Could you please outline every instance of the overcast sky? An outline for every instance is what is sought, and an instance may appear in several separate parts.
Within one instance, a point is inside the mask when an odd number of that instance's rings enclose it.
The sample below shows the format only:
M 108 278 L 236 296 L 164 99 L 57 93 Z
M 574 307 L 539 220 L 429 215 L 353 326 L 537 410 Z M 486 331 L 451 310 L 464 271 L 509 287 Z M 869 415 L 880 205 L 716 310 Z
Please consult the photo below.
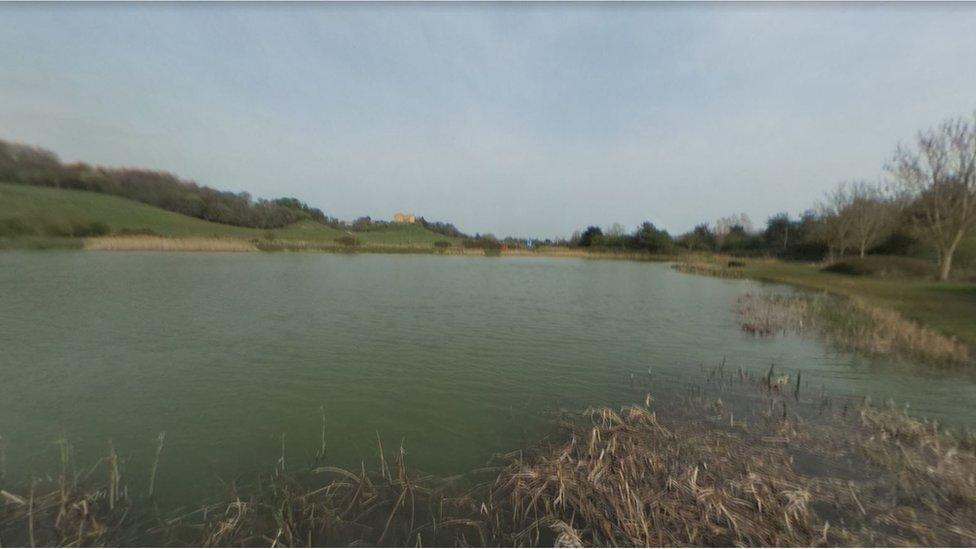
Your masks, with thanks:
M 622 4 L 197 4 L 0 4 L 0 137 L 51 148 L 67 160 L 164 169 L 206 185 L 265 197 L 296 196 L 344 220 L 363 215 L 386 219 L 398 210 L 456 223 L 463 231 L 538 236 L 566 235 L 587 224 L 634 226 L 646 218 L 675 233 L 735 212 L 745 212 L 759 224 L 776 211 L 800 213 L 840 180 L 878 177 L 897 143 L 911 138 L 916 130 L 976 109 L 976 5 Z

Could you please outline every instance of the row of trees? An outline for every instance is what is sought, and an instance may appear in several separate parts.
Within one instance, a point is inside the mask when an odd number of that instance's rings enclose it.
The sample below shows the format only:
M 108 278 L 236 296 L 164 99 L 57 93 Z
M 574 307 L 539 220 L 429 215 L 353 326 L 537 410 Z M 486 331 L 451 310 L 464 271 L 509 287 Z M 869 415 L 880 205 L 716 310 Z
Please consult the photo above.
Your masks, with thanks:
M 629 234 L 621 224 L 612 224 L 605 233 L 599 226 L 589 226 L 582 232 L 576 232 L 567 244 L 571 246 L 615 248 L 639 250 L 643 250 L 655 253 L 662 253 L 670 251 L 674 246 L 674 241 L 666 230 L 659 229 L 651 222 L 645 221 Z
M 798 259 L 825 259 L 832 261 L 851 253 L 863 257 L 871 252 L 901 255 L 925 247 L 937 258 L 939 279 L 947 280 L 960 245 L 968 235 L 976 233 L 976 116 L 951 119 L 934 128 L 919 132 L 912 143 L 899 146 L 885 170 L 889 178 L 877 182 L 859 181 L 841 183 L 813 208 L 795 219 L 784 213 L 770 217 L 762 231 L 755 230 L 745 213 L 718 219 L 712 226 L 704 222 L 687 233 L 673 238 L 646 221 L 634 233 L 626 234 L 617 223 L 606 230 L 593 226 L 575 234 L 565 245 L 587 247 L 629 247 L 661 252 L 674 248 L 770 255 Z
M 914 238 L 931 249 L 938 261 L 940 280 L 948 280 L 960 242 L 976 230 L 976 112 L 973 117 L 947 120 L 935 128 L 919 132 L 912 144 L 899 146 L 886 170 L 890 180 L 872 184 L 866 182 L 842 183 L 819 206 L 824 239 L 828 244 L 829 257 L 843 255 L 850 250 L 863 257 L 868 250 L 896 237 L 901 239 Z

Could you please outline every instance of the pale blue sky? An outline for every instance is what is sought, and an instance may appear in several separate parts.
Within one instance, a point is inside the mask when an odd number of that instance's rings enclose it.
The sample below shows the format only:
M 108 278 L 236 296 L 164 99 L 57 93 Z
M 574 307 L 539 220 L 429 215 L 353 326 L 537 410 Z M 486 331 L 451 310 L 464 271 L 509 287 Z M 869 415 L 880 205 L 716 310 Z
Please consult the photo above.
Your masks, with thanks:
M 976 5 L 624 4 L 83 4 L 4 4 L 0 6 L 0 137 L 48 147 L 67 160 L 165 169 L 207 185 L 266 197 L 293 195 L 345 220 L 362 214 L 385 219 L 400 210 L 454 222 L 465 231 L 542 236 L 567 235 L 585 224 L 635 224 L 647 218 L 675 233 L 734 212 L 746 212 L 758 223 L 777 211 L 801 212 L 841 179 L 876 178 L 898 142 L 944 118 L 976 110 Z

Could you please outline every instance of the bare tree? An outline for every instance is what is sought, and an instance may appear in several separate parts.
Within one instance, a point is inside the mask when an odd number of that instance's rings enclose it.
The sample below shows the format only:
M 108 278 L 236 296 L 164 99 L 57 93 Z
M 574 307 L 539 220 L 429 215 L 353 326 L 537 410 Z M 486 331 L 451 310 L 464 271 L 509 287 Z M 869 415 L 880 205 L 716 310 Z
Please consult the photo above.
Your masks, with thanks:
M 933 245 L 938 255 L 940 280 L 947 280 L 951 271 L 953 256 L 963 238 L 976 227 L 976 112 L 971 119 L 959 118 L 946 121 L 936 128 L 918 133 L 914 147 L 899 147 L 889 168 L 901 189 L 912 202 L 909 216 L 918 234 Z
M 873 184 L 863 181 L 859 181 L 848 184 L 843 184 L 846 188 L 846 196 L 847 202 L 842 211 L 842 215 L 846 217 L 849 228 L 851 245 L 859 251 L 859 257 L 863 258 L 870 247 L 875 245 L 891 234 L 898 220 L 898 210 L 896 202 L 888 197 L 883 184 Z
M 740 214 L 733 214 L 729 216 L 718 219 L 715 223 L 715 228 L 714 233 L 717 246 L 721 247 L 725 239 L 732 231 L 736 227 L 741 227 L 745 233 L 753 233 L 753 226 L 751 221 L 747 214 L 742 213 Z
M 837 257 L 842 257 L 848 249 L 854 246 L 853 220 L 849 207 L 852 201 L 847 184 L 841 184 L 834 190 L 827 193 L 823 201 L 817 204 L 816 210 L 819 218 L 818 231 L 821 237 L 828 247 L 828 261 L 832 261 Z
M 626 228 L 622 224 L 618 223 L 612 223 L 606 231 L 607 236 L 618 237 L 623 236 L 626 232 Z

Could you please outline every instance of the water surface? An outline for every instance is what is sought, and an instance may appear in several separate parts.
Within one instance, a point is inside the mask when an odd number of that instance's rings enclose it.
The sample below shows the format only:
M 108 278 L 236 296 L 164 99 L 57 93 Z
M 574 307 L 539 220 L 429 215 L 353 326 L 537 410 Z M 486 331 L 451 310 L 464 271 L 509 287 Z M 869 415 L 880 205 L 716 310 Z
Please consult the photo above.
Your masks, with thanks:
M 971 375 L 934 372 L 905 365 L 861 359 L 798 336 L 758 339 L 740 332 L 733 310 L 737 296 L 749 291 L 790 291 L 782 287 L 681 274 L 664 264 L 566 259 L 356 255 L 58 252 L 8 252 L 0 255 L 0 431 L 6 446 L 8 477 L 48 473 L 57 455 L 52 442 L 64 435 L 75 445 L 79 464 L 91 464 L 105 453 L 109 439 L 128 460 L 129 483 L 144 484 L 157 433 L 167 432 L 159 475 L 160 497 L 179 502 L 209 494 L 227 480 L 272 469 L 284 443 L 286 466 L 305 465 L 319 445 L 322 406 L 326 414 L 328 460 L 349 467 L 376 455 L 377 433 L 389 448 L 405 445 L 408 463 L 436 474 L 455 474 L 483 465 L 493 453 L 517 450 L 538 440 L 552 430 L 547 412 L 640 401 L 645 390 L 662 395 L 686 390 L 689 373 L 725 360 L 730 369 L 800 371 L 808 387 L 908 403 L 919 413 L 973 424 L 976 384 Z

